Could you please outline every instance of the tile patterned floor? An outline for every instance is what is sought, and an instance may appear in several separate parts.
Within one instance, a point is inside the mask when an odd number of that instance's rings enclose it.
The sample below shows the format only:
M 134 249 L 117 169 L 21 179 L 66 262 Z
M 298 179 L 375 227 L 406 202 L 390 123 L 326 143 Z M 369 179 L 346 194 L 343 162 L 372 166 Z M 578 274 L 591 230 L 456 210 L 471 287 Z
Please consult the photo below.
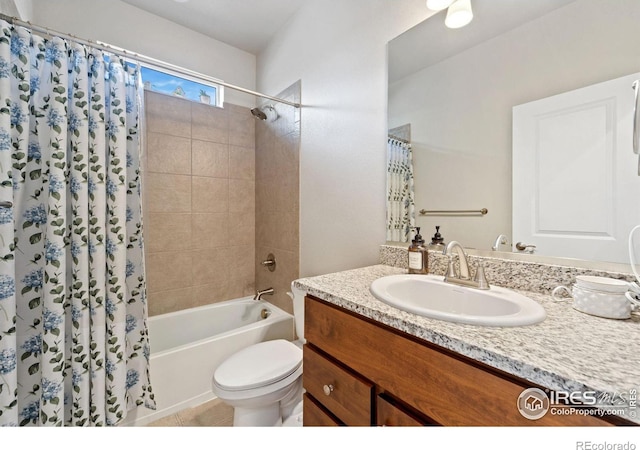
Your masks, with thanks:
M 149 427 L 230 427 L 233 423 L 233 408 L 227 405 L 217 398 L 201 405 L 183 410 L 173 415 L 165 417 L 147 425 Z

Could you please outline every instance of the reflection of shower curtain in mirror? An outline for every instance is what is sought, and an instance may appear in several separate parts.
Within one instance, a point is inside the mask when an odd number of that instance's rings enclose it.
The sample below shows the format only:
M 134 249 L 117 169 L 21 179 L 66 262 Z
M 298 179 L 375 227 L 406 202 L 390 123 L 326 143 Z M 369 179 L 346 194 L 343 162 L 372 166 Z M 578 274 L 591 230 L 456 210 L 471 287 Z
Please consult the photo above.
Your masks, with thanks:
M 415 212 L 412 152 L 410 143 L 389 137 L 388 142 L 387 189 L 387 241 L 400 242 L 408 242 L 410 238 L 410 233 L 415 224 Z

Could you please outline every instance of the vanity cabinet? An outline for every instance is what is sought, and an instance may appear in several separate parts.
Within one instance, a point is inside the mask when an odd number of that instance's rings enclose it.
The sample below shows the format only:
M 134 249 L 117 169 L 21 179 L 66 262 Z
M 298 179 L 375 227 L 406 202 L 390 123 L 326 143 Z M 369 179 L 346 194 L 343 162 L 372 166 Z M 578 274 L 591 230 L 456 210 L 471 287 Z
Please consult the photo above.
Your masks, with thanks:
M 539 420 L 533 421 L 524 418 L 517 409 L 517 399 L 525 388 L 537 386 L 430 343 L 308 295 L 305 299 L 305 335 L 303 384 L 306 391 L 304 402 L 304 426 L 339 425 L 396 425 L 499 426 L 562 425 L 594 426 L 611 425 L 608 421 L 596 417 L 575 415 L 559 416 L 548 413 Z

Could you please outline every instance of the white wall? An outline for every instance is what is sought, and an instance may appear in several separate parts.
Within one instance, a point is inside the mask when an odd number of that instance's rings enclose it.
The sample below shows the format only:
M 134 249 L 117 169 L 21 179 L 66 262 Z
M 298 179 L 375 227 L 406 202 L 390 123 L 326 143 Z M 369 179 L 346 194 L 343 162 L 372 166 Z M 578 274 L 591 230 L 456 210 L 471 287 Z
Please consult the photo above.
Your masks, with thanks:
M 32 0 L 14 0 L 14 2 L 18 11 L 19 17 L 23 20 L 30 21 L 33 17 L 33 4 Z
M 32 0 L 0 0 L 0 12 L 7 15 L 18 18 L 25 21 L 29 21 L 32 20 L 33 10 Z
M 33 23 L 88 40 L 100 41 L 218 78 L 231 84 L 252 90 L 255 90 L 256 58 L 251 54 L 141 10 L 118 0 L 33 0 Z M 226 88 L 225 93 L 225 101 L 247 107 L 255 105 L 255 98 Z
M 387 42 L 432 14 L 425 6 L 424 0 L 309 0 L 259 56 L 257 68 L 258 90 L 269 93 L 280 91 L 301 78 L 302 94 L 300 166 L 300 276 L 309 276 L 378 263 L 379 245 L 385 242 L 385 196 L 387 104 Z

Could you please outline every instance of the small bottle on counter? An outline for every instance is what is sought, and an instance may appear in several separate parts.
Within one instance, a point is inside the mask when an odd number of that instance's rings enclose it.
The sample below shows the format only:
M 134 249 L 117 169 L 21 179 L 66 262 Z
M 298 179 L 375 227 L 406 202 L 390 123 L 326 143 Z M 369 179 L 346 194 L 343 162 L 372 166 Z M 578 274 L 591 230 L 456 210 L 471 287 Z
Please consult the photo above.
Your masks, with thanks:
M 427 249 L 424 245 L 425 242 L 420 234 L 420 227 L 416 227 L 416 234 L 411 244 L 408 249 L 408 258 L 409 274 L 428 274 L 428 254 Z
M 436 226 L 436 232 L 433 237 L 432 236 L 431 242 L 428 246 L 428 250 L 436 251 L 440 251 L 441 252 L 445 249 L 444 240 L 439 231 L 440 226 Z

